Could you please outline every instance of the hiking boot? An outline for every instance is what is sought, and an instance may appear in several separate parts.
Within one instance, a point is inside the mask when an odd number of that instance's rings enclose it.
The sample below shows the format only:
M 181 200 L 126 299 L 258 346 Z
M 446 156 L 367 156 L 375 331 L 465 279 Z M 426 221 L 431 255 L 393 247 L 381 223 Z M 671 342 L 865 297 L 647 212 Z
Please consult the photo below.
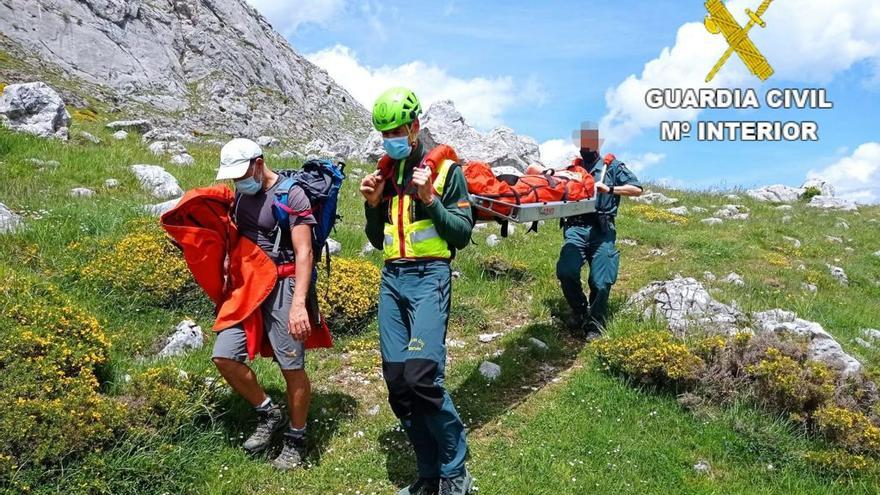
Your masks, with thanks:
M 441 478 L 439 495 L 466 495 L 470 493 L 473 488 L 474 481 L 466 469 L 463 474 L 454 478 Z
M 419 478 L 415 483 L 399 491 L 397 495 L 437 495 L 439 491 L 439 478 Z
M 601 337 L 603 333 L 603 327 L 599 323 L 594 320 L 585 323 L 581 330 L 582 336 L 587 343 L 591 342 Z
M 289 432 L 285 432 L 284 437 L 283 448 L 281 452 L 271 463 L 272 466 L 280 470 L 289 470 L 301 465 L 306 457 L 306 441 L 304 436 L 295 436 Z
M 246 451 L 252 454 L 258 453 L 266 449 L 271 442 L 274 433 L 284 426 L 285 419 L 279 405 L 273 405 L 265 410 L 257 409 L 258 421 L 256 429 L 252 435 L 244 442 L 243 447 Z
M 574 331 L 582 331 L 584 327 L 585 323 L 584 316 L 577 314 L 573 314 L 568 316 L 565 320 L 565 324 L 568 329 Z

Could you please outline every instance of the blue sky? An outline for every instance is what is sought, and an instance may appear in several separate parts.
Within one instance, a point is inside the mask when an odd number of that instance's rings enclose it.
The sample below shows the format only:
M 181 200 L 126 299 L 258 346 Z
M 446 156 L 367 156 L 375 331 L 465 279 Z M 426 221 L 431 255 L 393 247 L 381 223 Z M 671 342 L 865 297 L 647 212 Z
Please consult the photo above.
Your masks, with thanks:
M 752 186 L 779 182 L 798 186 L 809 173 L 830 175 L 838 189 L 861 201 L 880 201 L 880 7 L 875 0 L 776 0 L 766 14 L 767 28 L 750 36 L 778 71 L 765 85 L 749 75 L 735 56 L 714 81 L 725 87 L 755 87 L 761 97 L 768 87 L 826 87 L 834 110 L 708 110 L 697 115 L 671 112 L 665 117 L 710 120 L 815 120 L 821 125 L 819 143 L 701 143 L 694 140 L 672 143 L 659 142 L 658 114 L 640 105 L 637 97 L 653 85 L 697 87 L 727 45 L 697 25 L 705 14 L 702 1 L 531 2 L 520 5 L 497 1 L 426 2 L 325 0 L 311 1 L 251 0 L 298 50 L 326 69 L 359 99 L 368 101 L 385 85 L 398 79 L 409 81 L 430 99 L 452 97 L 467 120 L 484 130 L 501 123 L 543 142 L 566 139 L 582 121 L 602 121 L 610 150 L 631 160 L 645 179 L 663 179 L 679 187 Z M 744 25 L 744 7 L 757 8 L 758 0 L 730 0 L 729 9 Z

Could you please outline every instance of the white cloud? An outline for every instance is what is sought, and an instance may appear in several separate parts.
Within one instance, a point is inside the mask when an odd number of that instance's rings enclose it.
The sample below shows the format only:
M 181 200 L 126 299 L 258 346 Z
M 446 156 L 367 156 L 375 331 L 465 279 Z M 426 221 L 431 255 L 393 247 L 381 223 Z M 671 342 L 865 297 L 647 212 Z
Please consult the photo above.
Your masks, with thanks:
M 360 102 L 369 109 L 380 94 L 387 89 L 396 86 L 409 87 L 418 95 L 424 108 L 428 108 L 432 102 L 450 98 L 469 123 L 484 131 L 502 123 L 502 116 L 506 110 L 522 104 L 541 105 L 544 97 L 540 87 L 534 79 L 529 79 L 523 84 L 518 84 L 510 77 L 485 78 L 481 77 L 466 79 L 450 75 L 444 68 L 418 60 L 397 66 L 370 67 L 361 63 L 350 48 L 339 45 L 305 56 L 311 61 L 325 70 Z
M 618 158 L 627 164 L 627 167 L 631 169 L 634 173 L 639 173 L 650 167 L 655 166 L 666 158 L 666 155 L 662 153 L 647 152 L 639 155 L 622 155 Z
M 875 203 L 880 202 L 880 142 L 869 142 L 858 147 L 851 156 L 846 157 L 820 171 L 808 171 L 808 178 L 820 177 L 832 183 L 837 191 L 836 195 L 862 203 Z
M 299 0 L 293 5 L 288 0 L 246 0 L 274 23 L 280 32 L 286 35 L 293 33 L 302 25 L 311 23 L 320 25 L 324 25 L 336 16 L 343 12 L 346 5 L 346 0 Z
M 880 63 L 880 4 L 875 0 L 801 0 L 773 3 L 764 16 L 768 28 L 753 28 L 749 36 L 766 57 L 776 71 L 767 84 L 782 80 L 795 82 L 820 84 L 828 81 L 837 73 L 848 69 L 858 62 Z M 645 105 L 644 96 L 647 89 L 672 87 L 691 88 L 726 86 L 754 85 L 760 81 L 749 73 L 737 56 L 732 56 L 710 85 L 704 82 L 706 75 L 727 47 L 722 36 L 709 34 L 701 22 L 691 22 L 679 27 L 674 47 L 663 49 L 658 57 L 645 64 L 641 75 L 632 75 L 606 93 L 607 112 L 600 125 L 609 144 L 619 145 L 637 136 L 646 128 L 655 128 L 662 119 L 694 119 L 699 112 L 694 110 L 652 110 Z M 745 8 L 755 8 L 755 0 L 730 0 L 726 6 L 742 26 L 746 23 Z

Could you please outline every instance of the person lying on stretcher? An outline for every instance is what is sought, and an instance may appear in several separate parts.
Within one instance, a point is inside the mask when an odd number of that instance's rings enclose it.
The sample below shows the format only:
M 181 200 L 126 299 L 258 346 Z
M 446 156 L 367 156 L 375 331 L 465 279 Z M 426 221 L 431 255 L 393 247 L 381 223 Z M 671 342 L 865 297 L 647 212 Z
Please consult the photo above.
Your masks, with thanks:
M 468 186 L 468 190 L 471 194 L 500 202 L 492 205 L 494 211 L 507 216 L 510 212 L 510 207 L 504 204 L 524 204 L 587 200 L 595 195 L 595 179 L 584 167 L 573 165 L 561 170 L 555 170 L 533 165 L 527 168 L 525 175 L 501 174 L 497 176 L 488 164 L 481 162 L 469 162 L 463 169 Z M 478 219 L 485 220 L 491 219 L 492 215 L 487 212 L 479 212 Z

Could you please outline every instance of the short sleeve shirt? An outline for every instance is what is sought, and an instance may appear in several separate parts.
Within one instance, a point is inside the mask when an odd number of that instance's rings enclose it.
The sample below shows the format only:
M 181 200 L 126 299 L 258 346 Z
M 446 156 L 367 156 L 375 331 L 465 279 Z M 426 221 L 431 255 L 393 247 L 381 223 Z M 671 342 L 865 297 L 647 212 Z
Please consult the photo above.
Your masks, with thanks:
M 288 225 L 282 227 L 280 233 L 282 237 L 278 255 L 272 254 L 275 242 L 277 220 L 273 212 L 273 204 L 276 198 L 276 192 L 280 179 L 274 185 L 267 190 L 253 195 L 236 194 L 234 210 L 234 217 L 240 233 L 257 244 L 271 258 L 277 263 L 293 262 L 295 258 L 291 238 L 291 229 L 298 225 L 315 225 L 316 221 L 311 212 L 311 205 L 304 191 L 298 186 L 294 186 L 289 190 L 287 203 L 293 212 L 289 216 Z
M 607 185 L 616 187 L 626 185 L 633 185 L 642 189 L 642 185 L 634 173 L 622 162 L 615 159 L 607 168 L 605 175 L 604 182 Z M 597 200 L 597 212 L 607 214 L 616 215 L 620 204 L 621 196 L 613 194 L 598 193 Z M 592 172 L 597 183 L 601 177 L 602 170 L 604 166 L 601 157 L 594 166 Z

